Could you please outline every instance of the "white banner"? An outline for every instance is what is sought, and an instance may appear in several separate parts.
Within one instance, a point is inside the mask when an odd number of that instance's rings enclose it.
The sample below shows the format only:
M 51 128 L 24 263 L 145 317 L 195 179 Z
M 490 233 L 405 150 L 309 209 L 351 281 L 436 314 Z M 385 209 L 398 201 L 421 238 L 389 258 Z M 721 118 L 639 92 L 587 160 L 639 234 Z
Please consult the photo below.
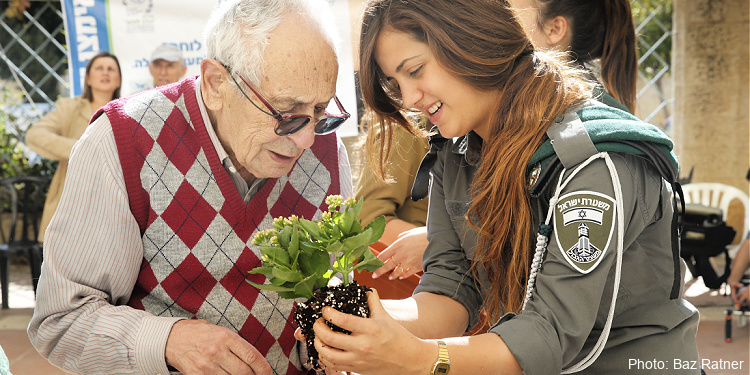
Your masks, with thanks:
M 72 96 L 81 96 L 86 64 L 92 56 L 101 51 L 109 51 L 119 59 L 122 72 L 122 95 L 126 96 L 152 87 L 154 82 L 148 70 L 151 53 L 157 46 L 167 43 L 178 46 L 182 52 L 187 70 L 186 77 L 200 74 L 200 63 L 205 57 L 205 47 L 202 33 L 209 14 L 220 0 L 185 1 L 181 0 L 63 0 L 63 10 L 65 23 Z M 337 94 L 343 105 L 353 115 L 338 132 L 341 137 L 357 135 L 357 114 L 348 4 L 348 0 L 329 0 L 333 5 L 336 20 L 341 39 Z M 330 111 L 337 114 L 337 109 L 334 103 Z

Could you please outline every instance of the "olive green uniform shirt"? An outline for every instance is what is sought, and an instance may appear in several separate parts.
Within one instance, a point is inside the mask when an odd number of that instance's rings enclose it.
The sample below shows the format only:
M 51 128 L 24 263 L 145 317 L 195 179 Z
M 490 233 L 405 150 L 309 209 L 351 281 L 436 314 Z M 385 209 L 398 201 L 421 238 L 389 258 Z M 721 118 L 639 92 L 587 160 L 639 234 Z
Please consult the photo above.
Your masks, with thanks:
M 677 299 L 670 299 L 674 270 L 671 244 L 672 196 L 671 186 L 658 174 L 646 158 L 626 153 L 610 153 L 622 187 L 625 224 L 622 274 L 612 327 L 603 351 L 595 362 L 580 373 L 591 374 L 696 374 L 700 373 L 696 340 L 699 312 L 682 297 L 682 289 Z M 602 332 L 610 307 L 614 285 L 614 268 L 617 251 L 616 219 L 610 218 L 611 231 L 606 241 L 596 243 L 603 253 L 584 271 L 576 268 L 567 253 L 572 247 L 560 245 L 569 234 L 562 233 L 563 225 L 553 220 L 553 230 L 531 300 L 519 315 L 508 314 L 489 330 L 504 340 L 526 374 L 559 374 L 588 354 Z M 478 282 L 489 285 L 485 274 L 480 273 L 481 280 L 475 280 L 469 269 L 478 239 L 477 233 L 468 226 L 465 216 L 471 201 L 470 186 L 480 160 L 481 138 L 471 133 L 463 137 L 447 141 L 440 151 L 433 169 L 429 218 L 427 227 L 429 243 L 424 256 L 424 274 L 415 293 L 427 292 L 449 296 L 463 304 L 470 315 L 470 328 L 476 323 L 486 291 Z M 609 171 L 603 159 L 598 159 L 581 170 L 561 192 L 560 197 L 594 196 L 614 205 L 615 195 Z M 545 218 L 558 177 L 554 176 L 538 197 L 531 200 L 536 226 Z M 679 273 L 684 277 L 683 264 Z

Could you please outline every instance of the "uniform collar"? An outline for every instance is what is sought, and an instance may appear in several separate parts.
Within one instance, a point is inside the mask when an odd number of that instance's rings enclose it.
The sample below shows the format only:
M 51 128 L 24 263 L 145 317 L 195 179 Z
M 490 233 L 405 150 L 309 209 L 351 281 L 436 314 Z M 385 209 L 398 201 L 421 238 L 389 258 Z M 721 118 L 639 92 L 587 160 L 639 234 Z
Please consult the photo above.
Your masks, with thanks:
M 470 133 L 456 139 L 454 144 L 453 151 L 454 154 L 463 155 L 467 163 L 475 167 L 479 165 L 481 160 L 481 153 L 483 142 L 482 138 L 472 131 Z

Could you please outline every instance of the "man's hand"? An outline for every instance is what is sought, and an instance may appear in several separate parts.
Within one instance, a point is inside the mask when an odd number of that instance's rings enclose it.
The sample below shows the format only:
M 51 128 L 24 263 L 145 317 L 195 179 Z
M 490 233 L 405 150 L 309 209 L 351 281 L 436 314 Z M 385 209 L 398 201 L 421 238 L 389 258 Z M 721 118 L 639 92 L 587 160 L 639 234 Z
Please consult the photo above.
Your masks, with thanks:
M 181 320 L 174 324 L 167 340 L 165 356 L 168 364 L 176 368 L 186 375 L 197 374 L 249 374 L 266 375 L 272 373 L 271 367 L 260 353 L 255 348 L 236 333 L 226 328 L 209 323 L 204 320 Z

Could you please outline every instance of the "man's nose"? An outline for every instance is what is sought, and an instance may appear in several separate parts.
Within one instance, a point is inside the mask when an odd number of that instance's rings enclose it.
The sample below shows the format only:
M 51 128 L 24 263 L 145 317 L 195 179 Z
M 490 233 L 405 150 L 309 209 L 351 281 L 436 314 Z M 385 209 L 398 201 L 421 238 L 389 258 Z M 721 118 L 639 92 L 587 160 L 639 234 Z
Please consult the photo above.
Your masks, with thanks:
M 315 135 L 314 131 L 316 122 L 317 121 L 311 120 L 306 126 L 297 132 L 287 136 L 295 143 L 295 145 L 300 149 L 307 149 L 311 147 L 315 140 Z

